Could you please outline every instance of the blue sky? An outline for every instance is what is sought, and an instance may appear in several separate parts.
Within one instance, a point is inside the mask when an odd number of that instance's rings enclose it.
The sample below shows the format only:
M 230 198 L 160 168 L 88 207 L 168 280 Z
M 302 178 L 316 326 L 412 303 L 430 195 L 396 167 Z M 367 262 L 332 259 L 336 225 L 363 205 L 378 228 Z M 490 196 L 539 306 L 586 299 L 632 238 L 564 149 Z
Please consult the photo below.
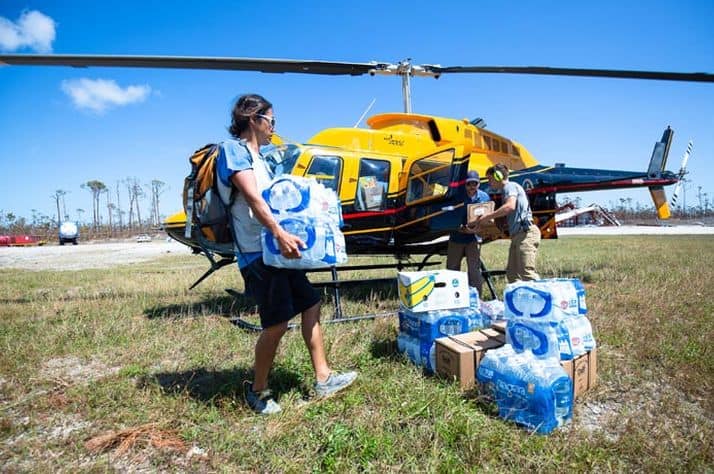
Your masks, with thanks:
M 69 1 L 0 0 L 0 50 L 5 53 L 107 54 L 245 57 L 397 62 L 410 57 L 414 64 L 540 66 L 714 72 L 714 1 L 544 2 L 471 1 L 431 3 L 394 1 L 328 2 L 255 2 L 233 1 L 176 2 L 143 0 Z M 188 171 L 187 156 L 201 145 L 225 138 L 232 101 L 243 92 L 260 92 L 275 104 L 278 134 L 303 142 L 322 128 L 353 125 L 374 98 L 372 113 L 403 111 L 398 77 L 339 77 L 249 72 L 7 66 L 0 68 L 0 155 L 5 177 L 0 193 L 0 209 L 30 218 L 31 209 L 55 217 L 54 190 L 66 190 L 66 208 L 73 219 L 77 208 L 85 209 L 84 221 L 91 215 L 91 195 L 79 185 L 97 178 L 114 190 L 119 181 L 132 176 L 147 184 L 154 178 L 166 182 L 160 209 L 165 216 L 181 209 L 182 181 Z M 714 199 L 714 84 L 542 76 L 464 74 L 412 80 L 413 111 L 456 118 L 484 117 L 490 129 L 520 142 L 543 164 L 562 162 L 572 166 L 644 171 L 654 144 L 668 124 L 675 130 L 668 169 L 676 171 L 689 139 L 694 139 L 687 203 L 694 204 L 698 187 Z M 621 195 L 649 204 L 647 190 L 582 194 L 583 204 L 616 202 Z M 126 192 L 122 189 L 122 208 L 127 208 Z M 148 216 L 149 198 L 142 205 Z

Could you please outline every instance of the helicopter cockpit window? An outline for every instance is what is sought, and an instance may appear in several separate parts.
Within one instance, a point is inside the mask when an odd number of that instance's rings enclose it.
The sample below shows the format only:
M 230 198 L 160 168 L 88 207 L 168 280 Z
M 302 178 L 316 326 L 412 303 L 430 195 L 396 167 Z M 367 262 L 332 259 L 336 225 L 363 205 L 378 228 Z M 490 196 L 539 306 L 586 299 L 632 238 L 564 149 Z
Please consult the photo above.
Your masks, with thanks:
M 296 162 L 300 154 L 300 150 L 298 146 L 294 145 L 275 145 L 271 144 L 261 148 L 261 153 L 268 164 L 269 164 L 275 176 L 283 174 L 291 173 Z
M 384 210 L 386 207 L 386 199 L 389 181 L 390 165 L 388 161 L 364 158 L 361 158 L 355 200 L 355 210 Z
M 451 166 L 454 154 L 454 150 L 447 150 L 419 160 L 413 163 L 409 171 L 409 175 L 407 187 L 407 203 L 444 196 L 448 192 L 451 175 Z
M 305 176 L 314 178 L 325 186 L 334 190 L 339 194 L 338 187 L 342 164 L 342 159 L 338 156 L 318 156 L 313 156 Z

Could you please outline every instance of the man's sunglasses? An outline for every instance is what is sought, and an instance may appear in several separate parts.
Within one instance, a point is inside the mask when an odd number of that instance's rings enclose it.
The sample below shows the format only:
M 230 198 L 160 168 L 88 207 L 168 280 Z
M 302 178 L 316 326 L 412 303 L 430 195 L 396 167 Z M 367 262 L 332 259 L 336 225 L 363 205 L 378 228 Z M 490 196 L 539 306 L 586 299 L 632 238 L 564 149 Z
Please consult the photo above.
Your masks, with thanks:
M 264 119 L 269 122 L 270 126 L 274 128 L 276 123 L 276 121 L 275 117 L 271 117 L 266 115 L 260 114 L 256 114 L 256 116 Z

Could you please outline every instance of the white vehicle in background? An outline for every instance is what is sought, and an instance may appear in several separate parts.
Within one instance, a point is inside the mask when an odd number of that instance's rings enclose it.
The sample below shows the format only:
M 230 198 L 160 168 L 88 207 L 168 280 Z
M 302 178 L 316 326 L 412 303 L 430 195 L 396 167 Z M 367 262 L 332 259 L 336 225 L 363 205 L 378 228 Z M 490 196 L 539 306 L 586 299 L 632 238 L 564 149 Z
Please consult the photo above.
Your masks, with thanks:
M 147 234 L 139 234 L 138 236 L 137 234 L 136 240 L 138 243 L 147 242 L 151 242 L 152 240 L 151 236 Z
M 59 244 L 63 245 L 66 243 L 71 243 L 74 245 L 78 245 L 79 232 L 79 228 L 75 222 L 65 221 L 60 225 L 59 230 Z

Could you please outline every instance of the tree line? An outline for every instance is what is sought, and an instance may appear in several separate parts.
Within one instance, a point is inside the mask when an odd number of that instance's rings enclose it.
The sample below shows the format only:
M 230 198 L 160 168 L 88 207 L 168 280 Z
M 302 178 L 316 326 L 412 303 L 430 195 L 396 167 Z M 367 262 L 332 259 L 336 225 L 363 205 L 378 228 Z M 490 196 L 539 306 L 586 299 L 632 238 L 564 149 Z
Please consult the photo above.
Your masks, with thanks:
M 129 232 L 143 231 L 159 227 L 161 223 L 160 198 L 165 190 L 165 183 L 157 179 L 152 180 L 149 184 L 143 184 L 136 178 L 127 178 L 123 180 L 118 180 L 113 188 L 99 180 L 93 179 L 81 184 L 80 188 L 89 192 L 92 199 L 91 218 L 85 222 L 83 218 L 87 210 L 79 207 L 73 211 L 66 208 L 65 197 L 70 191 L 61 189 L 56 190 L 50 196 L 56 210 L 55 216 L 49 216 L 33 208 L 29 218 L 17 215 L 13 212 L 0 210 L 0 233 L 50 235 L 55 233 L 62 222 L 71 220 L 79 224 L 83 235 L 105 236 L 109 237 Z M 140 204 L 149 198 L 149 215 L 142 218 L 142 209 Z M 76 219 L 69 217 L 76 212 Z

